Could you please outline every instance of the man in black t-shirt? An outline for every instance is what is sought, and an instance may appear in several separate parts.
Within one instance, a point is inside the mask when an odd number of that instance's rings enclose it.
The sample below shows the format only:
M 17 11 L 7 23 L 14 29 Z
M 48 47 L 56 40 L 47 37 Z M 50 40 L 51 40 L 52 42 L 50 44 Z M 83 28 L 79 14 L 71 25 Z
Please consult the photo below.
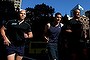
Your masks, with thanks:
M 80 57 L 80 60 L 81 60 L 82 51 L 80 43 L 80 41 L 82 38 L 83 26 L 81 21 L 79 20 L 80 16 L 80 11 L 81 10 L 78 9 L 74 10 L 73 15 L 74 15 L 72 19 L 70 20 L 68 26 L 67 24 L 67 29 L 66 30 L 67 34 L 69 34 L 68 38 L 67 36 L 68 43 L 68 47 L 70 52 L 70 56 L 71 56 L 73 57 L 69 57 L 73 60 L 78 60 Z
M 24 50 L 25 44 L 24 46 L 25 42 L 25 38 L 32 38 L 33 36 L 31 29 L 31 27 L 26 21 L 25 23 L 26 11 L 25 10 L 21 10 L 19 13 L 19 19 L 17 20 L 18 19 L 12 20 L 10 20 L 4 24 L 1 28 L 1 34 L 4 40 L 4 43 L 6 47 L 7 59 L 8 60 L 16 60 L 14 59 L 18 60 L 22 60 L 24 52 Z M 16 59 L 15 57 L 16 55 Z

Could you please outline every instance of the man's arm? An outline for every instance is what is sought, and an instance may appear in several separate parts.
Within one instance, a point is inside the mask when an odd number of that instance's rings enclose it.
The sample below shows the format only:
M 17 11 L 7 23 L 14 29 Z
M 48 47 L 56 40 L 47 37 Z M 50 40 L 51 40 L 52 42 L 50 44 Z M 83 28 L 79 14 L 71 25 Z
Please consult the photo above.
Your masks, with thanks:
M 47 43 L 49 40 L 48 32 L 47 32 L 50 27 L 50 23 L 49 22 L 46 26 L 45 24 L 44 36 L 44 37 Z
M 24 33 L 24 37 L 27 38 L 32 38 L 33 37 L 33 33 L 31 32 L 27 32 L 29 33 Z
M 2 26 L 0 31 L 2 36 L 4 40 L 4 44 L 9 46 L 10 43 L 11 45 L 11 43 L 7 37 L 5 33 L 6 28 L 3 26 Z

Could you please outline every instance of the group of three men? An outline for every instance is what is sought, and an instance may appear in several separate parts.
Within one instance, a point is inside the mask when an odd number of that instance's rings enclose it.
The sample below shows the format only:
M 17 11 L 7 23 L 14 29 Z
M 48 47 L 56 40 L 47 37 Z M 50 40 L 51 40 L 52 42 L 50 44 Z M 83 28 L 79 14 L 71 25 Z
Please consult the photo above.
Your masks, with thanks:
M 24 10 L 20 10 L 19 15 L 19 19 L 9 20 L 8 22 L 4 23 L 2 27 L 1 28 L 1 34 L 4 41 L 4 43 L 6 47 L 7 59 L 10 60 L 16 60 L 14 59 L 18 60 L 22 60 L 24 54 L 25 40 L 27 38 L 31 38 L 33 37 L 33 33 L 32 33 L 30 24 L 28 24 L 25 20 L 26 15 L 26 11 Z M 63 23 L 62 25 L 61 20 L 62 16 L 61 13 L 56 13 L 55 16 L 55 18 L 53 22 L 47 23 L 45 27 L 45 31 L 43 32 L 45 32 L 44 36 L 48 44 L 47 43 L 47 47 L 49 52 L 49 58 L 52 60 L 59 60 L 58 55 L 59 51 L 58 53 L 58 49 L 59 45 L 58 47 L 58 42 L 60 42 L 62 38 L 61 36 L 60 38 L 63 28 L 62 30 L 63 26 Z M 81 36 L 82 28 L 81 29 L 82 25 L 81 22 L 78 20 L 80 16 L 80 10 L 78 10 L 78 9 L 74 11 L 74 16 L 72 20 L 70 20 L 70 24 L 66 26 L 70 27 L 71 28 L 66 28 L 66 30 L 64 30 L 72 35 L 68 38 L 72 41 L 69 41 L 72 43 L 74 40 L 74 44 L 73 42 L 72 47 L 74 47 L 73 51 L 74 50 L 79 46 L 77 46 L 79 39 L 80 41 Z

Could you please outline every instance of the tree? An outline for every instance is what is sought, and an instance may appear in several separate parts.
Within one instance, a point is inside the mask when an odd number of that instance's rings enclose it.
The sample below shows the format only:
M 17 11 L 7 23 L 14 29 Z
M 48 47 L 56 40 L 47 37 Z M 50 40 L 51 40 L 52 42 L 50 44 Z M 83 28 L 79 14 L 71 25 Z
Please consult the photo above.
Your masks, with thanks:
M 33 8 L 28 8 L 30 7 L 26 8 L 27 14 L 27 18 L 29 18 L 31 20 L 32 24 L 32 30 L 34 35 L 34 39 L 37 40 L 42 40 L 43 38 L 43 33 L 45 24 L 49 21 L 51 16 L 53 16 L 54 12 L 54 8 L 51 6 L 45 5 L 47 4 L 41 3 L 43 4 L 38 4 Z
M 43 3 L 42 4 L 38 4 L 34 7 L 35 11 L 35 15 L 38 16 L 38 15 L 45 16 L 52 15 L 54 12 L 54 8 L 51 7 L 53 6 L 49 6 Z

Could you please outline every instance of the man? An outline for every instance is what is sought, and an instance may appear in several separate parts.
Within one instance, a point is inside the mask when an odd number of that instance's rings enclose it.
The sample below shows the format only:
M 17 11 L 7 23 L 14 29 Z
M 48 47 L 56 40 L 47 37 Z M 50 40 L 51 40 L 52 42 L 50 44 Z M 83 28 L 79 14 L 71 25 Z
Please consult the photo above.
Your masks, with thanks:
M 3 40 L 4 38 L 4 43 L 6 47 L 7 59 L 8 60 L 16 60 L 14 59 L 18 60 L 22 60 L 24 52 L 25 42 L 25 38 L 32 38 L 33 36 L 31 29 L 31 27 L 26 21 L 25 23 L 26 11 L 24 10 L 20 10 L 19 15 L 19 19 L 11 20 L 10 20 L 1 27 L 1 33 Z
M 81 46 L 80 43 L 81 45 L 80 41 L 82 38 L 83 33 L 82 35 L 83 29 L 83 27 L 82 22 L 78 19 L 80 19 L 80 10 L 79 9 L 75 9 L 73 13 L 74 16 L 73 17 L 69 22 L 69 24 L 67 26 L 66 33 L 67 31 L 69 35 L 67 41 L 68 39 L 68 45 L 70 53 L 72 57 L 69 57 L 74 60 L 78 60 L 80 58 L 81 58 L 82 52 Z M 80 59 L 80 60 L 81 60 L 81 59 Z
M 64 25 L 60 23 L 61 21 L 62 16 L 61 13 L 56 13 L 55 16 L 55 18 L 53 22 L 47 23 L 47 25 L 45 27 L 45 36 L 44 36 L 47 42 L 47 47 L 49 55 L 50 60 L 58 60 L 58 48 L 57 50 L 58 46 L 58 38 L 61 31 L 61 27 Z

